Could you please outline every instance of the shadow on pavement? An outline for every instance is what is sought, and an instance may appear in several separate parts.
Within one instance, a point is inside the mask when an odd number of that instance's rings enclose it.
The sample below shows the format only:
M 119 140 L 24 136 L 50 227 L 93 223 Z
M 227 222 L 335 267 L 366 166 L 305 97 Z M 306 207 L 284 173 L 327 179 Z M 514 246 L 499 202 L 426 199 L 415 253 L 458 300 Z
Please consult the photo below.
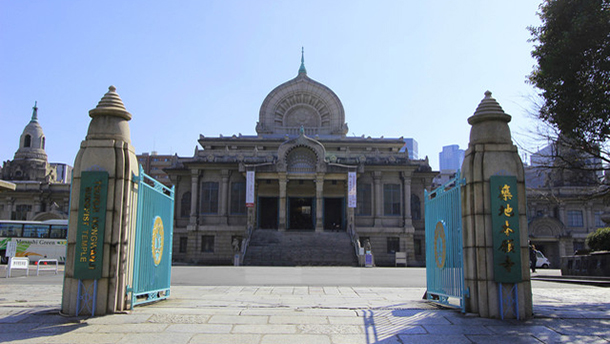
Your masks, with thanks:
M 47 309 L 38 311 L 24 310 L 15 312 L 0 318 L 0 342 L 16 341 L 18 340 L 26 342 L 35 338 L 55 336 L 85 328 L 89 325 L 80 321 L 85 318 L 77 317 L 65 317 L 60 315 L 58 309 Z
M 527 320 L 505 319 L 507 320 L 481 318 L 473 314 L 464 314 L 457 310 L 445 308 L 429 309 L 401 309 L 399 305 L 362 311 L 367 344 L 382 344 L 416 342 L 425 342 L 445 339 L 455 344 L 476 342 L 499 335 L 509 341 L 514 337 L 531 341 L 554 342 L 604 342 L 610 338 L 610 302 L 593 304 L 566 304 L 534 306 L 534 316 Z

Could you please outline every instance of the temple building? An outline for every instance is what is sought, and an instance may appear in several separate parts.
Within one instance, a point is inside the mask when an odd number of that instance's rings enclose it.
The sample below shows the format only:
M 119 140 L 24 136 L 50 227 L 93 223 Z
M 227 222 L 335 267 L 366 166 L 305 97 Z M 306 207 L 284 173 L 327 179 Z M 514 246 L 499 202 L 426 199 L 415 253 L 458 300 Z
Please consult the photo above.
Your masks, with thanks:
M 70 179 L 72 167 L 66 164 L 57 164 L 49 163 L 45 149 L 46 139 L 41 126 L 38 121 L 38 108 L 35 104 L 30 122 L 26 125 L 19 139 L 19 145 L 13 159 L 4 162 L 1 172 L 2 180 L 7 181 L 14 185 L 14 189 L 4 190 L 0 199 L 0 219 L 11 220 L 34 220 L 41 221 L 55 219 L 67 219 L 69 208 L 70 186 Z
M 427 159 L 417 160 L 410 159 L 403 138 L 349 137 L 344 108 L 340 99 L 330 88 L 308 77 L 303 58 L 297 76 L 273 89 L 262 102 L 256 126 L 256 135 L 236 135 L 213 137 L 199 136 L 199 146 L 192 157 L 176 157 L 171 167 L 165 169 L 176 189 L 176 202 L 173 255 L 175 261 L 193 264 L 231 264 L 238 248 L 250 241 L 250 246 L 245 255 L 245 263 L 253 265 L 301 265 L 310 264 L 293 256 L 318 255 L 317 265 L 334 265 L 332 257 L 320 258 L 322 253 L 294 252 L 303 247 L 330 245 L 329 250 L 353 256 L 369 241 L 377 265 L 394 265 L 396 252 L 407 252 L 409 266 L 425 266 L 423 199 L 425 189 L 430 187 L 434 176 Z M 258 262 L 254 256 L 254 245 L 266 252 L 266 258 Z M 279 254 L 281 248 L 273 243 L 299 242 Z M 333 237 L 330 233 L 346 237 L 345 242 Z M 340 246 L 346 242 L 349 247 L 342 252 Z
M 546 147 L 531 155 L 531 166 L 525 167 L 527 193 L 529 238 L 531 243 L 549 259 L 552 268 L 560 268 L 561 257 L 574 255 L 577 251 L 583 251 L 589 249 L 586 245 L 586 236 L 600 228 L 609 226 L 602 220 L 607 207 L 605 200 L 609 184 L 606 176 L 605 180 L 599 172 L 603 171 L 601 159 L 586 154 L 562 144 L 563 140 L 559 139 Z

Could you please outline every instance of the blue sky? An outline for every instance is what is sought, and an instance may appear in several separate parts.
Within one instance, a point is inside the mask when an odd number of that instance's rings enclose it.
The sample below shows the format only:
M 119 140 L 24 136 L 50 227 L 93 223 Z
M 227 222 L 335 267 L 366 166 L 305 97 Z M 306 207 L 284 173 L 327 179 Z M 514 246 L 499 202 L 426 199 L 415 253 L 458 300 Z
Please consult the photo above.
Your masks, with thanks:
M 0 0 L 0 160 L 11 160 L 17 148 L 21 132 L 30 120 L 34 101 L 38 101 L 39 121 L 45 131 L 49 161 L 72 164 L 89 125 L 88 111 L 95 107 L 110 85 L 114 85 L 133 118 L 130 122 L 132 144 L 138 153 L 156 151 L 160 154 L 192 155 L 200 133 L 206 136 L 254 134 L 260 106 L 265 97 L 273 88 L 297 75 L 303 45 L 308 76 L 330 87 L 342 100 L 350 135 L 380 137 L 412 137 L 418 141 L 420 157 L 429 156 L 432 167 L 438 170 L 438 154 L 444 145 L 455 144 L 467 148 L 470 128 L 467 122 L 488 89 L 513 119 L 510 125 L 516 141 L 525 142 L 525 134 L 534 124 L 529 115 L 534 107 L 531 98 L 537 91 L 525 82 L 535 62 L 531 56 L 532 45 L 527 25 L 539 25 L 538 1 L 526 0 L 502 1 L 465 0 L 459 1 L 239 1 L 18 1 Z

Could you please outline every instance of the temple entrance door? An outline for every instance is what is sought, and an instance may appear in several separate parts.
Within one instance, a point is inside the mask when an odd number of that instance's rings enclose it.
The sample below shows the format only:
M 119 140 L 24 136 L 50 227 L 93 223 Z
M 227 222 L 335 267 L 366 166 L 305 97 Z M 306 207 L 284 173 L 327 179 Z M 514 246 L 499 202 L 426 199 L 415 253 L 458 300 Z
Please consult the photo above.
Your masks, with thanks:
M 288 229 L 293 230 L 315 230 L 314 216 L 315 212 L 314 202 L 314 198 L 289 198 L 289 225 Z
M 324 230 L 330 230 L 337 231 L 345 229 L 344 222 L 344 198 L 324 198 Z
M 278 229 L 278 197 L 259 197 L 258 208 L 258 228 L 263 229 Z

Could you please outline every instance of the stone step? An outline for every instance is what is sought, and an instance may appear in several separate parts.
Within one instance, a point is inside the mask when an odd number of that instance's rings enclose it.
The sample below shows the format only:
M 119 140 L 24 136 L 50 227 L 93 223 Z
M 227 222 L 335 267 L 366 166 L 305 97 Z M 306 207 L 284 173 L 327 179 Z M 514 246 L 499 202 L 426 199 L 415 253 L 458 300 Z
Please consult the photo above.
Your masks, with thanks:
M 244 261 L 244 265 L 259 266 L 357 266 L 357 260 L 349 236 L 344 232 L 281 232 L 274 230 L 255 230 L 253 234 Z

